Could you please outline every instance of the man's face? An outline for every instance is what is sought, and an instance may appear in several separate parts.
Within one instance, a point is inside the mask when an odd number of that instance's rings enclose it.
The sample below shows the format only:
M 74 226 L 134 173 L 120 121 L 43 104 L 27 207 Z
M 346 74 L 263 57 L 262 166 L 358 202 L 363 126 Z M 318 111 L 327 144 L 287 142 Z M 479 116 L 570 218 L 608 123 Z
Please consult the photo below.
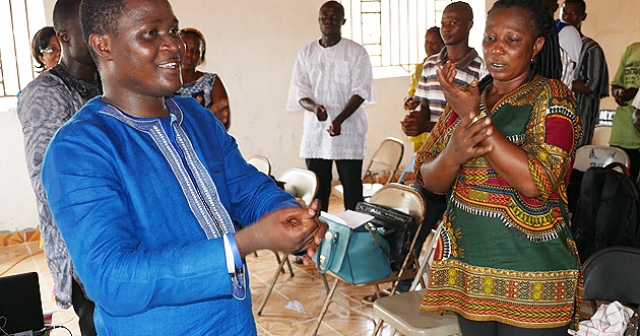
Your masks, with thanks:
M 68 13 L 69 16 L 66 29 L 60 32 L 62 34 L 66 36 L 60 39 L 61 42 L 65 40 L 67 41 L 66 46 L 71 58 L 82 64 L 90 65 L 94 65 L 94 62 L 91 56 L 85 39 L 82 30 L 79 15 L 79 3 L 73 11 Z
M 441 22 L 441 35 L 445 45 L 454 45 L 462 43 L 468 43 L 469 32 L 472 26 L 472 22 L 463 9 L 458 6 L 450 6 L 444 10 Z
M 586 18 L 586 14 L 582 7 L 576 3 L 564 3 L 561 9 L 560 18 L 565 22 L 573 26 L 578 29 L 581 27 L 582 21 Z
M 112 45 L 112 64 L 110 69 L 116 72 L 113 77 L 116 78 L 120 87 L 135 94 L 151 97 L 163 97 L 171 95 L 182 86 L 181 73 L 181 60 L 184 55 L 184 43 L 179 35 L 178 21 L 174 14 L 168 0 L 127 0 L 125 12 L 118 22 L 118 36 L 111 35 Z
M 322 34 L 326 36 L 331 36 L 340 35 L 341 27 L 345 22 L 344 18 L 344 14 L 338 4 L 332 3 L 325 3 L 321 8 L 319 14 L 318 20 Z

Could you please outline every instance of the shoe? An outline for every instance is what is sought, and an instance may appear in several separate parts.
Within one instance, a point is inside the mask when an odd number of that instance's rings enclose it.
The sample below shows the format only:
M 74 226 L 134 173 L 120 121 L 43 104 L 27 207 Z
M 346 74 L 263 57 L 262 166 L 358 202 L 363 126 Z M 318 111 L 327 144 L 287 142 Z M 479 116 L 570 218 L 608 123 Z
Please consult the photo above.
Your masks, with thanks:
M 362 303 L 366 305 L 373 305 L 373 304 L 378 298 L 377 294 L 375 293 L 373 294 L 364 296 L 361 300 L 361 304 Z M 383 297 L 388 296 L 388 295 L 381 291 L 380 295 Z
M 292 261 L 294 264 L 303 265 L 303 258 L 301 257 L 296 257 L 298 256 L 294 257 Z

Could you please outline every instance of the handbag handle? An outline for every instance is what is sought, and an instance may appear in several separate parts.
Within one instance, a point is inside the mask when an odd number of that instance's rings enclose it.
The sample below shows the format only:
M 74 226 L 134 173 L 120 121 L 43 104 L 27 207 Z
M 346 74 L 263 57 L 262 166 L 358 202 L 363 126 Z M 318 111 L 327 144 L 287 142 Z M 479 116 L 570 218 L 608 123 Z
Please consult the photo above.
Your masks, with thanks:
M 331 246 L 327 262 L 322 265 L 323 263 L 322 262 L 318 263 L 317 267 L 320 273 L 324 274 L 329 270 L 332 263 L 335 255 L 334 251 L 337 245 L 337 241 L 339 237 L 339 236 L 338 232 L 332 232 L 334 233 L 327 232 L 331 237 L 328 241 Z M 317 250 L 318 252 L 321 248 L 322 244 L 324 244 L 326 239 L 326 235 L 324 240 L 323 239 Z M 322 256 L 318 256 L 319 258 Z
M 367 227 L 368 231 L 372 234 L 374 244 L 376 244 L 387 258 L 390 260 L 394 259 L 393 258 L 390 251 L 386 250 L 383 246 L 380 245 L 377 232 L 378 230 L 377 226 L 372 225 L 368 225 Z

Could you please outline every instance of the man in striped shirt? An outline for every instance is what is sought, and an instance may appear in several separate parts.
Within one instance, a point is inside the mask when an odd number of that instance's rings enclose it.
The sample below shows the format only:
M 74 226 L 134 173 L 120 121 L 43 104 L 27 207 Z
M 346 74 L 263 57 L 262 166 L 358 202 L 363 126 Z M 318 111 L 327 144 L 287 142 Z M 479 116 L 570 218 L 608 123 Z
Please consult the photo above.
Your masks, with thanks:
M 473 12 L 468 3 L 459 1 L 448 4 L 443 13 L 440 30 L 445 46 L 440 53 L 427 58 L 424 64 L 421 78 L 414 96 L 413 111 L 409 112 L 401 123 L 403 131 L 407 136 L 415 136 L 431 131 L 443 112 L 446 102 L 443 92 L 436 75 L 436 67 L 441 67 L 448 61 L 455 62 L 457 71 L 454 81 L 459 86 L 468 84 L 475 80 L 480 80 L 487 72 L 482 59 L 475 50 L 468 45 L 469 33 L 473 25 Z M 432 193 L 423 188 L 416 182 L 413 186 L 423 194 L 427 203 L 428 210 L 414 250 L 419 254 L 425 239 L 441 218 L 446 207 L 446 201 L 445 196 Z M 400 283 L 398 291 L 407 291 L 410 285 L 411 280 Z
M 581 119 L 582 129 L 583 135 L 581 139 L 580 146 L 586 145 L 590 144 L 593 137 L 594 129 L 597 123 L 600 104 L 600 99 L 609 96 L 609 89 L 608 85 L 609 77 L 608 68 L 603 50 L 596 41 L 582 34 L 581 28 L 582 22 L 587 18 L 586 7 L 586 3 L 582 0 L 567 0 L 562 4 L 561 17 L 563 21 L 575 27 L 581 35 L 582 41 L 582 47 L 573 80 L 572 89 L 576 97 L 579 108 L 578 114 Z

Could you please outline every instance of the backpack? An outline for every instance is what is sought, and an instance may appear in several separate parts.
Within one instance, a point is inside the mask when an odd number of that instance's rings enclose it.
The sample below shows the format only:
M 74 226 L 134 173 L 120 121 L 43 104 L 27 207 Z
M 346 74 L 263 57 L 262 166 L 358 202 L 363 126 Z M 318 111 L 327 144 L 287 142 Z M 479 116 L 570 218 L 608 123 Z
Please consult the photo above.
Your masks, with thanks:
M 583 175 L 577 209 L 572 218 L 572 231 L 580 258 L 584 262 L 592 254 L 608 246 L 621 246 L 640 247 L 640 237 L 638 208 L 640 204 L 640 195 L 636 182 L 631 179 L 626 165 L 615 162 L 603 167 L 591 167 Z M 615 170 L 616 167 L 622 168 L 625 174 Z

